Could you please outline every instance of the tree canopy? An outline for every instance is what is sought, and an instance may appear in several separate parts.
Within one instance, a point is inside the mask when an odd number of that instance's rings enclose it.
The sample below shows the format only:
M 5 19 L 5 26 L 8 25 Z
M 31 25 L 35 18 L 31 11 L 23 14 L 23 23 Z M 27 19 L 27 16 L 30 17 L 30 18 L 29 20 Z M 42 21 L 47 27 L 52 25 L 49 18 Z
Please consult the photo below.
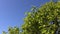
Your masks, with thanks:
M 24 19 L 24 24 L 22 25 L 22 29 L 21 33 L 18 32 L 20 32 L 19 28 L 14 27 L 16 28 L 9 28 L 8 33 L 11 34 L 60 34 L 60 2 L 49 2 L 45 4 L 38 8 L 34 7 L 33 7 L 32 11 L 27 13 L 27 15 Z M 3 34 L 6 34 L 4 31 Z
M 3 31 L 3 33 L 1 34 L 21 34 L 20 29 L 19 27 L 9 27 L 8 30 L 8 32 Z
M 33 10 L 32 11 L 32 12 L 27 13 L 27 15 L 24 19 L 24 23 L 22 27 L 23 32 L 21 33 L 26 34 L 54 34 L 58 33 L 59 34 L 60 28 L 60 2 L 55 2 L 57 3 L 53 2 L 49 2 L 45 4 L 39 8 L 35 9 L 37 8 L 35 6 Z

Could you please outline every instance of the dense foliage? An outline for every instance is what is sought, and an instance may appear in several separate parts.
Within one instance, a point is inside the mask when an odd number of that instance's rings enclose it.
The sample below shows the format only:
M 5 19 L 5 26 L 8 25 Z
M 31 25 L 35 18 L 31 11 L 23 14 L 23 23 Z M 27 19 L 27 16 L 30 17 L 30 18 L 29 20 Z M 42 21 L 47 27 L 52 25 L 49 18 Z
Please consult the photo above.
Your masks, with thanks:
M 35 6 L 31 12 L 28 12 L 27 16 L 24 18 L 24 24 L 22 25 L 22 31 L 20 32 L 19 28 L 17 28 L 15 27 L 15 28 L 9 28 L 9 30 L 8 30 L 8 34 L 60 34 L 60 2 L 49 2 L 49 3 L 47 3 L 40 7 L 40 8 L 35 8 Z M 3 34 L 6 34 L 4 31 Z M 20 33 L 19 33 L 20 32 Z
M 1 34 L 21 34 L 20 30 L 21 29 L 17 27 L 11 28 L 13 27 L 9 27 L 8 30 L 8 32 L 3 31 L 3 33 Z
M 48 3 L 47 3 L 39 8 L 37 9 L 35 8 L 31 11 L 33 12 L 29 12 L 24 20 L 24 23 L 22 27 L 23 32 L 21 33 L 26 34 L 60 34 L 59 30 L 60 32 L 60 2 L 50 2 Z

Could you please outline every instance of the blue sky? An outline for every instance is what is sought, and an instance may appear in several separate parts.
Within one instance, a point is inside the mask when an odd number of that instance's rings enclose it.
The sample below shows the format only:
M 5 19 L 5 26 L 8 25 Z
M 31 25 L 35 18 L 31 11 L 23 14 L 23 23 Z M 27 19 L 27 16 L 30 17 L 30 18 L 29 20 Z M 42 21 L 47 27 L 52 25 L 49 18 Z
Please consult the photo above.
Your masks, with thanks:
M 16 26 L 20 27 L 24 22 L 23 19 L 25 16 L 25 14 L 23 14 L 27 11 L 30 11 L 31 7 L 34 6 L 39 7 L 43 4 L 47 2 L 49 2 L 49 0 L 0 0 L 0 34 L 2 34 L 2 31 L 8 31 L 8 26 Z

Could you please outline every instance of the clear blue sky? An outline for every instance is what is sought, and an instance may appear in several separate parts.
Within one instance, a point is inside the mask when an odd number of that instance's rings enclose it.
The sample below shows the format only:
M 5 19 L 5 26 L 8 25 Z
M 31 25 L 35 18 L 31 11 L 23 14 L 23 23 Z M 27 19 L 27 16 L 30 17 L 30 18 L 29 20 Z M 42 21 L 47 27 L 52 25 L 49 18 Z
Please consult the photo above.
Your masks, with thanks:
M 0 0 L 0 34 L 2 34 L 2 31 L 7 31 L 9 25 L 10 26 L 20 26 L 24 23 L 23 19 L 25 16 L 24 17 L 25 13 L 24 15 L 25 12 L 30 10 L 32 6 L 34 6 L 38 7 L 42 4 L 45 4 L 43 3 L 50 1 L 48 0 Z

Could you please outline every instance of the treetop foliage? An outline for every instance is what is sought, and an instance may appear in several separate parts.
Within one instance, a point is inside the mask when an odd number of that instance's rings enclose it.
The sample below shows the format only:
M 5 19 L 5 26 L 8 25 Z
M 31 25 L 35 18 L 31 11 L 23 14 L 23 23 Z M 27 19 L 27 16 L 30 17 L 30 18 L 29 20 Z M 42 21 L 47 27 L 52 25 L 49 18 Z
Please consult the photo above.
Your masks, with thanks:
M 30 11 L 24 19 L 24 23 L 22 27 L 23 31 L 22 33 L 25 34 L 54 34 L 58 32 L 56 32 L 60 26 L 60 2 L 55 2 L 57 3 L 53 2 L 48 2 L 50 3 L 47 3 L 42 6 L 36 10 L 35 6 L 34 8 L 31 13 Z
M 38 8 L 35 7 L 33 7 L 32 11 L 27 13 L 27 16 L 24 18 L 24 24 L 22 25 L 22 32 L 21 33 L 18 27 L 16 28 L 15 26 L 14 28 L 9 28 L 8 32 L 9 34 L 60 34 L 59 30 L 60 31 L 60 2 L 49 2 L 45 4 Z M 5 33 L 5 32 L 4 33 Z M 19 33 L 20 32 L 20 33 Z

